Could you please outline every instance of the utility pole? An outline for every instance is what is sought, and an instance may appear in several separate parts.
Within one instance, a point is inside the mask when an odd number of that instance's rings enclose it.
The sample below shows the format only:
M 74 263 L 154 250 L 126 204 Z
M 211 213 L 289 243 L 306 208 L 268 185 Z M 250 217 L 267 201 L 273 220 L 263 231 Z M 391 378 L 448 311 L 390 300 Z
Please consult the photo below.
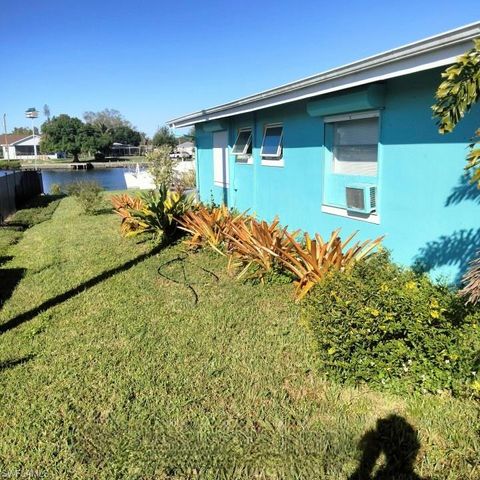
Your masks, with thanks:
M 4 129 L 5 141 L 7 154 L 7 158 L 8 162 L 10 160 L 10 156 L 8 139 L 7 130 L 6 117 L 6 113 L 4 113 L 3 116 L 3 121 Z

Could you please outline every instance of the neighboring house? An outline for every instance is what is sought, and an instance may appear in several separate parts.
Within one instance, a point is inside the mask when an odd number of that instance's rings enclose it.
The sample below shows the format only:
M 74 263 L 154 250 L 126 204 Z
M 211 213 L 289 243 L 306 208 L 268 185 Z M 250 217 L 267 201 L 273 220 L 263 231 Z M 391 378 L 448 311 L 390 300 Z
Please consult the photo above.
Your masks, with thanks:
M 114 156 L 126 156 L 139 155 L 140 153 L 140 148 L 139 146 L 135 146 L 128 144 L 124 144 L 116 142 L 114 142 L 110 150 L 111 150 L 111 155 Z
M 31 135 L 27 136 L 23 135 L 6 134 L 8 135 L 0 134 L 0 140 L 3 152 L 3 158 L 12 160 L 33 159 L 35 158 L 35 145 L 36 147 L 38 157 L 47 158 L 51 159 L 58 158 L 58 154 L 47 154 L 49 155 L 40 154 L 40 146 L 41 135 Z
M 201 200 L 208 202 L 213 199 L 241 211 L 248 210 L 261 218 L 272 219 L 278 215 L 282 224 L 293 230 L 298 228 L 328 236 L 331 231 L 341 227 L 344 237 L 359 229 L 359 239 L 372 238 L 385 234 L 384 246 L 392 250 L 394 260 L 409 265 L 419 262 L 428 272 L 446 274 L 452 280 L 457 280 L 476 250 L 480 249 L 480 191 L 470 184 L 463 174 L 469 141 L 480 124 L 480 108 L 474 107 L 449 135 L 440 135 L 432 115 L 435 92 L 441 80 L 441 72 L 459 56 L 473 46 L 472 39 L 480 36 L 480 22 L 469 25 L 251 96 L 171 120 L 170 127 L 195 126 L 196 140 L 197 183 Z

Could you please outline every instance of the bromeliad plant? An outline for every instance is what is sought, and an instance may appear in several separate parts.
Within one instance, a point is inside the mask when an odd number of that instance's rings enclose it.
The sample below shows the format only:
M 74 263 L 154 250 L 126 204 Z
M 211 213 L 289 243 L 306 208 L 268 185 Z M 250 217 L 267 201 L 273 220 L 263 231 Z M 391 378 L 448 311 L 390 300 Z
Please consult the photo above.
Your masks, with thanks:
M 245 214 L 234 215 L 226 206 L 216 207 L 208 207 L 201 205 L 195 209 L 187 212 L 178 220 L 180 228 L 193 235 L 187 242 L 189 247 L 197 249 L 207 245 L 219 253 L 229 257 L 228 269 L 239 271 L 238 279 L 249 275 L 262 279 L 269 273 L 281 270 L 285 271 L 297 278 L 295 295 L 297 300 L 301 300 L 315 284 L 321 282 L 327 273 L 332 269 L 343 271 L 350 269 L 356 262 L 371 255 L 380 244 L 383 237 L 362 242 L 351 243 L 357 232 L 353 233 L 343 243 L 339 235 L 340 230 L 334 230 L 327 242 L 317 233 L 312 240 L 308 233 L 304 233 L 304 242 L 296 241 L 299 231 L 289 233 L 286 228 L 280 228 L 278 218 L 272 222 L 258 221 L 254 218 Z
M 165 184 L 161 184 L 157 189 L 143 194 L 139 197 L 134 198 L 126 196 L 114 197 L 113 201 L 115 210 L 122 218 L 122 234 L 129 236 L 137 235 L 143 233 L 151 233 L 155 241 L 167 241 L 173 237 L 177 227 L 177 219 L 186 213 L 185 212 L 191 208 L 194 198 L 190 196 L 186 197 L 180 192 L 176 191 L 171 191 Z
M 285 252 L 292 252 L 293 246 L 291 239 L 287 235 L 287 228 L 280 228 L 278 217 L 270 223 L 263 221 L 258 221 L 252 217 L 247 217 L 239 221 L 231 223 L 229 230 L 225 233 L 227 240 L 227 253 L 229 257 L 229 270 L 240 270 L 237 278 L 245 277 L 248 273 L 253 276 L 263 280 L 266 274 L 283 269 L 279 259 Z M 290 234 L 295 237 L 299 231 Z
M 224 205 L 217 207 L 208 207 L 204 205 L 199 205 L 194 209 L 187 211 L 184 215 L 176 217 L 180 226 L 179 228 L 193 235 L 186 243 L 188 247 L 195 250 L 207 245 L 220 254 L 225 255 L 221 248 L 225 241 L 232 225 L 245 219 L 246 217 L 245 213 L 235 215 Z
M 142 199 L 138 197 L 131 196 L 127 194 L 122 194 L 120 195 L 115 195 L 110 198 L 114 211 L 121 217 L 121 225 L 120 229 L 123 236 L 127 236 L 140 229 L 140 225 L 138 219 L 131 213 L 133 212 L 142 210 L 144 207 L 144 203 Z
M 304 245 L 296 241 L 293 234 L 285 232 L 286 238 L 290 241 L 293 251 L 284 250 L 280 252 L 279 259 L 287 270 L 294 274 L 298 279 L 295 283 L 296 288 L 295 295 L 297 301 L 302 299 L 311 289 L 314 285 L 322 281 L 328 271 L 333 269 L 343 271 L 350 269 L 356 262 L 367 257 L 373 253 L 374 249 L 380 245 L 384 237 L 379 237 L 373 241 L 367 240 L 362 243 L 358 242 L 346 249 L 357 233 L 352 233 L 343 243 L 339 235 L 340 229 L 333 231 L 327 242 L 317 233 L 312 240 L 308 233 L 304 233 Z

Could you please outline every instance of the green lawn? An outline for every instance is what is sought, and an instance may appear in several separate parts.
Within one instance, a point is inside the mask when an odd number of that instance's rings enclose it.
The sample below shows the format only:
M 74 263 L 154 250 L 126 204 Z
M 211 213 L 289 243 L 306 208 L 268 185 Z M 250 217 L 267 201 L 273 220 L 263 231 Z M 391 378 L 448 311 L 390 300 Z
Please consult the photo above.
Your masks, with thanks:
M 192 255 L 184 262 L 186 275 L 199 297 L 195 307 L 190 289 L 159 276 L 157 268 L 183 251 L 180 243 L 150 256 L 151 243 L 120 238 L 115 214 L 83 215 L 73 198 L 66 198 L 39 209 L 16 214 L 23 224 L 34 225 L 23 232 L 0 227 L 0 281 L 8 280 L 12 287 L 0 289 L 4 301 L 0 314 L 0 477 L 19 473 L 43 478 L 142 479 L 226 478 L 284 479 L 288 478 L 347 479 L 360 463 L 359 439 L 380 420 L 395 412 L 418 431 L 419 448 L 414 471 L 423 479 L 480 479 L 479 409 L 476 403 L 439 396 L 391 396 L 361 388 L 347 388 L 326 382 L 315 360 L 312 336 L 302 321 L 300 307 L 292 303 L 292 285 L 245 285 L 226 276 L 224 259 L 207 252 Z M 181 263 L 172 263 L 160 271 L 180 281 L 182 277 Z M 400 448 L 406 448 L 408 432 L 399 441 Z M 200 267 L 217 274 L 218 279 Z

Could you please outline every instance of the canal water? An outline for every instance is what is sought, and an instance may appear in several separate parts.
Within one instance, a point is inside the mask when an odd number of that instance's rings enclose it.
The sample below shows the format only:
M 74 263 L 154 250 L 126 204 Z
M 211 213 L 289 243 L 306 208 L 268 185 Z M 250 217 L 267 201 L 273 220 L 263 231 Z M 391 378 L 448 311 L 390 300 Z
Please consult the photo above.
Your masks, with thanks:
M 119 168 L 112 168 L 85 170 L 62 170 L 54 169 L 50 170 L 46 169 L 42 169 L 43 188 L 45 193 L 49 193 L 53 184 L 65 185 L 77 181 L 97 181 L 106 190 L 119 190 L 127 188 L 124 177 L 124 173 L 130 170 L 127 168 Z

